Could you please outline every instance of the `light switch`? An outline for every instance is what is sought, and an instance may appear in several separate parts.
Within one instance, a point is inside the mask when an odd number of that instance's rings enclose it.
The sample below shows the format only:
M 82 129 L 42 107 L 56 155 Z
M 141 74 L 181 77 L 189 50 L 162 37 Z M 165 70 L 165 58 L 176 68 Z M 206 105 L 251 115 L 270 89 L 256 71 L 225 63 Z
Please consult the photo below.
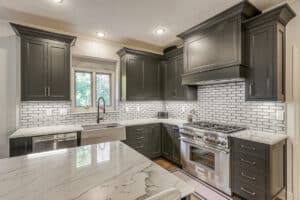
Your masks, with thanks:
M 140 112 L 140 106 L 137 106 L 137 112 Z
M 66 108 L 62 108 L 61 110 L 60 108 L 60 115 L 67 115 L 67 109 Z
M 125 109 L 127 113 L 128 111 L 129 113 L 129 107 L 127 105 Z
M 283 121 L 284 119 L 284 111 L 280 110 L 276 111 L 276 119 L 279 120 Z
M 47 116 L 51 116 L 52 114 L 52 109 L 46 109 L 46 114 Z

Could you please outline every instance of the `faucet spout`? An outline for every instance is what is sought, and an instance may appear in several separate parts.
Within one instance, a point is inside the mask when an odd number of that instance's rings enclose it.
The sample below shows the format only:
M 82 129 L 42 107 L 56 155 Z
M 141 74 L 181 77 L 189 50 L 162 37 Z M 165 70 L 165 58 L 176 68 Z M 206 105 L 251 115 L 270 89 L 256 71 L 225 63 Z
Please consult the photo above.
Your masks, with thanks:
M 103 114 L 107 113 L 106 112 L 106 105 L 105 101 L 103 97 L 99 97 L 97 101 L 97 123 L 99 124 L 101 119 L 102 121 L 103 119 L 104 118 L 100 118 L 100 100 L 102 100 L 103 104 L 102 111 L 103 109 Z

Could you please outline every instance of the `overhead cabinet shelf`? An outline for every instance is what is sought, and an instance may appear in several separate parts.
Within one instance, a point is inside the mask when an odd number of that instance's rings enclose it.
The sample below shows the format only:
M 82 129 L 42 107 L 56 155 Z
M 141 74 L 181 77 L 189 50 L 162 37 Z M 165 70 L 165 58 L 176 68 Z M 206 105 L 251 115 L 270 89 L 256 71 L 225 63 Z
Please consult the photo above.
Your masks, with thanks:
M 76 37 L 54 33 L 10 23 L 11 25 L 19 36 L 21 37 L 21 101 L 44 100 L 70 100 L 70 45 L 74 44 Z

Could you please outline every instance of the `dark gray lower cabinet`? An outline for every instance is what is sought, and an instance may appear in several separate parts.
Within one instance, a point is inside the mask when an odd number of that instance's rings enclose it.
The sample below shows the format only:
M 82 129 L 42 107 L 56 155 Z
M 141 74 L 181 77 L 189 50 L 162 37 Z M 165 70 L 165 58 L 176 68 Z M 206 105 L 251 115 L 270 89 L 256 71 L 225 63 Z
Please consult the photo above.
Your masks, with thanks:
M 122 141 L 148 158 L 153 159 L 157 158 L 162 157 L 180 166 L 180 149 L 179 130 L 177 126 L 164 124 L 150 124 L 148 125 L 144 125 L 132 126 L 126 127 L 126 140 Z
M 30 137 L 26 137 L 22 138 L 13 138 L 9 140 L 10 150 L 10 157 L 19 156 L 28 154 L 32 152 L 32 138 Z
M 251 200 L 270 200 L 275 198 L 286 186 L 286 141 L 283 141 L 271 146 L 265 144 L 233 138 L 232 137 L 231 142 L 232 147 L 231 152 L 232 157 L 231 161 L 231 175 L 232 189 L 233 193 L 243 198 Z
M 178 126 L 166 124 L 163 124 L 162 127 L 162 156 L 172 162 L 178 165 L 180 165 L 180 137 L 179 130 Z

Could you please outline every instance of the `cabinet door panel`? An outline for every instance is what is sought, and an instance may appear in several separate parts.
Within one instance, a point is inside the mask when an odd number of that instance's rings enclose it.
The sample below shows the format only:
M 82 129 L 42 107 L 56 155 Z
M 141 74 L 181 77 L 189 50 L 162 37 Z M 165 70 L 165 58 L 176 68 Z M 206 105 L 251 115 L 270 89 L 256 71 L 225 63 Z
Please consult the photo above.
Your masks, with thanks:
M 260 27 L 249 31 L 248 36 L 249 40 L 250 56 L 250 76 L 247 82 L 247 99 L 272 99 L 273 95 L 273 89 L 272 85 L 273 75 L 272 77 L 273 72 L 273 68 L 274 62 L 273 64 L 274 34 L 274 26 L 267 26 L 265 27 Z
M 154 125 L 150 125 L 150 131 L 148 135 L 149 141 L 148 139 L 150 150 L 150 158 L 156 158 L 161 156 L 161 126 L 160 124 L 156 124 Z
M 22 100 L 43 100 L 47 99 L 46 91 L 47 83 L 46 68 L 47 70 L 47 43 L 39 40 L 29 39 L 22 39 L 21 59 L 22 87 Z
M 166 158 L 170 160 L 172 160 L 173 149 L 172 145 L 173 146 L 172 142 L 173 138 L 172 134 L 172 130 L 171 126 L 167 125 L 163 125 L 162 132 L 162 155 Z
M 178 127 L 174 126 L 173 127 L 173 159 L 174 163 L 178 164 L 179 166 L 180 164 L 180 135 Z
M 55 44 L 49 43 L 48 48 L 48 92 L 47 90 L 48 94 L 50 100 L 70 100 L 70 82 L 69 55 L 68 46 L 65 44 Z
M 175 59 L 169 59 L 166 65 L 165 80 L 165 86 L 166 84 L 165 91 L 165 98 L 168 100 L 173 100 L 176 95 L 176 87 L 173 86 L 177 86 L 175 84 L 176 78 L 176 74 Z
M 160 66 L 158 61 L 153 59 L 145 59 L 144 62 L 144 95 L 145 99 L 150 100 L 159 100 L 160 98 Z
M 127 96 L 127 100 L 143 100 L 144 98 L 144 60 L 138 57 L 133 56 L 129 56 L 128 61 L 127 59 L 126 73 L 126 77 L 127 85 L 126 90 Z

